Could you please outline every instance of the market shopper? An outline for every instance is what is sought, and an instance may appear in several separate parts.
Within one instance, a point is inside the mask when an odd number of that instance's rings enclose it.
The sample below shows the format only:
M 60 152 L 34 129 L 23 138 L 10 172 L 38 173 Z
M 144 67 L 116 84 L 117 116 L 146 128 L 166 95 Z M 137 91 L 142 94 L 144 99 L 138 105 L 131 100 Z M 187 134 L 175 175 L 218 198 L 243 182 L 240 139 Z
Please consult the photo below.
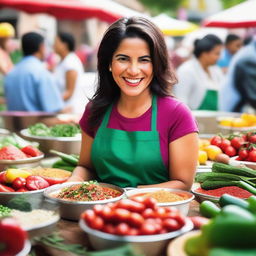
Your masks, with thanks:
M 158 28 L 145 18 L 137 17 L 123 18 L 112 24 L 106 32 L 100 44 L 98 52 L 98 67 L 99 81 L 97 90 L 91 102 L 87 104 L 85 111 L 80 121 L 80 125 L 82 129 L 82 141 L 79 165 L 74 171 L 69 181 L 88 180 L 96 178 L 100 181 L 115 184 L 122 187 L 130 186 L 134 187 L 139 186 L 164 187 L 184 189 L 190 189 L 192 184 L 197 163 L 198 147 L 197 125 L 188 108 L 168 93 L 176 81 L 174 73 L 171 69 L 164 39 Z
M 75 47 L 75 40 L 71 33 L 63 32 L 59 32 L 55 39 L 54 47 L 55 51 L 60 57 L 60 63 L 56 67 L 54 71 L 54 77 L 56 81 L 57 86 L 61 93 L 63 99 L 66 104 L 72 107 L 72 112 L 77 113 L 83 113 L 84 108 L 87 101 L 85 94 L 83 90 L 84 87 L 82 83 L 83 82 L 82 78 L 84 73 L 83 65 L 78 56 L 74 53 Z M 79 102 L 79 104 L 76 103 Z
M 33 111 L 56 112 L 65 111 L 63 101 L 59 92 L 54 83 L 53 77 L 50 73 L 44 66 L 42 62 L 45 55 L 45 49 L 44 38 L 38 33 L 34 32 L 30 32 L 22 35 L 22 49 L 24 57 L 7 75 L 4 82 L 4 86 L 7 108 L 10 111 Z
M 182 64 L 177 70 L 177 74 L 179 82 L 178 84 L 174 86 L 174 92 L 175 96 L 188 106 L 191 110 L 218 110 L 218 92 L 220 88 L 221 83 L 224 77 L 222 70 L 216 64 L 220 56 L 221 51 L 223 46 L 221 40 L 216 36 L 210 33 L 201 39 L 197 39 L 194 44 L 194 56 L 190 59 Z

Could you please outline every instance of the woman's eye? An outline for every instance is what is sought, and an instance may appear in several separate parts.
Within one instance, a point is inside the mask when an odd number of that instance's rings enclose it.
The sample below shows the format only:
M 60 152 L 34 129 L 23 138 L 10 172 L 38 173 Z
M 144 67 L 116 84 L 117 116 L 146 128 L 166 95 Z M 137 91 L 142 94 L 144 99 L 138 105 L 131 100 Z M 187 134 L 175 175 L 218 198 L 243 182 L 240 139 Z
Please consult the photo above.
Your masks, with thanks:
M 125 57 L 120 57 L 116 60 L 121 61 L 126 61 L 128 59 Z
M 151 62 L 151 59 L 147 58 L 144 58 L 139 61 L 143 62 Z

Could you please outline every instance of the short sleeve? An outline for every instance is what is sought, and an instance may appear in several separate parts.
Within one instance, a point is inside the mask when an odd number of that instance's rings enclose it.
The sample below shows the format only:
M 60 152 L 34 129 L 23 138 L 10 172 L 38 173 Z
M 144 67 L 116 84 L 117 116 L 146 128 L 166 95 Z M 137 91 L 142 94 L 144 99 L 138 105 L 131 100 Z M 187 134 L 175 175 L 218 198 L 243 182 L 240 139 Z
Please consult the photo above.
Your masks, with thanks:
M 198 126 L 195 118 L 192 114 L 191 110 L 184 104 L 183 103 L 179 103 L 176 107 L 175 112 L 175 119 L 172 126 L 170 127 L 168 137 L 169 143 L 177 139 L 190 133 L 197 132 L 198 134 Z
M 95 131 L 90 128 L 89 125 L 88 121 L 90 114 L 91 102 L 87 103 L 87 104 L 85 108 L 85 110 L 79 122 L 80 128 L 81 126 L 82 131 L 89 135 L 90 137 L 94 138 L 95 136 Z

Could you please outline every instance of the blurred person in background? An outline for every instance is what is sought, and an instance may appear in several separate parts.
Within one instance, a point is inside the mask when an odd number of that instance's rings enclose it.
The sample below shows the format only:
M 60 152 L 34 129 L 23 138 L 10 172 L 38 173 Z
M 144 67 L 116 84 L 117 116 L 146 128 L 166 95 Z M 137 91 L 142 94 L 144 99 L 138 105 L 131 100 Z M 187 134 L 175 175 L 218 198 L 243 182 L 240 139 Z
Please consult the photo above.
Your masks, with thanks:
M 220 92 L 219 104 L 219 108 L 221 111 L 232 112 L 251 112 L 255 113 L 256 107 L 256 38 L 253 38 L 247 45 L 243 46 L 240 50 L 234 57 L 231 62 L 227 75 L 222 85 Z
M 4 86 L 7 108 L 10 111 L 40 111 L 53 113 L 62 111 L 64 112 L 69 110 L 64 108 L 64 103 L 58 90 L 56 87 L 51 73 L 44 67 L 43 62 L 45 55 L 45 44 L 43 36 L 38 33 L 30 32 L 23 35 L 21 41 L 24 58 L 6 75 L 4 82 Z
M 175 96 L 183 102 L 188 105 L 191 110 L 217 110 L 218 104 L 218 91 L 220 87 L 220 84 L 223 78 L 223 73 L 220 67 L 219 68 L 216 64 L 220 56 L 223 45 L 221 40 L 216 36 L 212 34 L 208 34 L 204 38 L 195 40 L 194 45 L 193 56 L 188 60 L 181 64 L 177 70 L 178 83 L 174 87 L 174 92 Z
M 63 32 L 59 32 L 55 38 L 54 47 L 55 52 L 60 56 L 60 61 L 55 68 L 54 73 L 55 80 L 58 88 L 66 105 L 71 106 L 73 113 L 83 113 L 86 102 L 86 98 L 85 93 L 83 90 L 83 80 L 82 80 L 84 72 L 83 64 L 79 58 L 74 52 L 75 48 L 75 40 L 73 36 L 69 33 Z
M 232 34 L 228 34 L 225 41 L 225 45 L 223 50 L 222 51 L 221 56 L 217 63 L 217 65 L 221 67 L 224 73 L 226 73 L 228 69 L 230 62 L 232 58 L 238 50 L 242 47 L 243 43 L 243 41 L 238 35 Z

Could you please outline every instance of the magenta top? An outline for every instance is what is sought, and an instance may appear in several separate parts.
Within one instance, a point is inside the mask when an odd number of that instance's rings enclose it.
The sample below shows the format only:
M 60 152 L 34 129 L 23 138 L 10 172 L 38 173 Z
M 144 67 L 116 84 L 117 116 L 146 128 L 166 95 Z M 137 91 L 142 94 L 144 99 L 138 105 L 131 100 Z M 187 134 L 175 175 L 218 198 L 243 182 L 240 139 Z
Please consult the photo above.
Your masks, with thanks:
M 157 97 L 157 105 L 158 109 L 157 114 L 157 129 L 159 133 L 160 139 L 160 145 L 161 153 L 163 161 L 168 169 L 169 147 L 169 143 L 183 136 L 194 132 L 198 132 L 197 124 L 191 112 L 186 105 L 182 103 L 173 97 Z M 141 116 L 134 118 L 127 118 L 121 115 L 118 111 L 116 105 L 114 105 L 110 117 L 109 122 L 107 127 L 109 128 L 127 131 L 151 131 L 151 107 L 143 114 Z M 88 103 L 86 107 L 82 117 L 79 123 L 82 130 L 90 136 L 94 138 L 98 128 L 93 131 L 90 130 L 87 122 L 90 110 L 90 103 Z

